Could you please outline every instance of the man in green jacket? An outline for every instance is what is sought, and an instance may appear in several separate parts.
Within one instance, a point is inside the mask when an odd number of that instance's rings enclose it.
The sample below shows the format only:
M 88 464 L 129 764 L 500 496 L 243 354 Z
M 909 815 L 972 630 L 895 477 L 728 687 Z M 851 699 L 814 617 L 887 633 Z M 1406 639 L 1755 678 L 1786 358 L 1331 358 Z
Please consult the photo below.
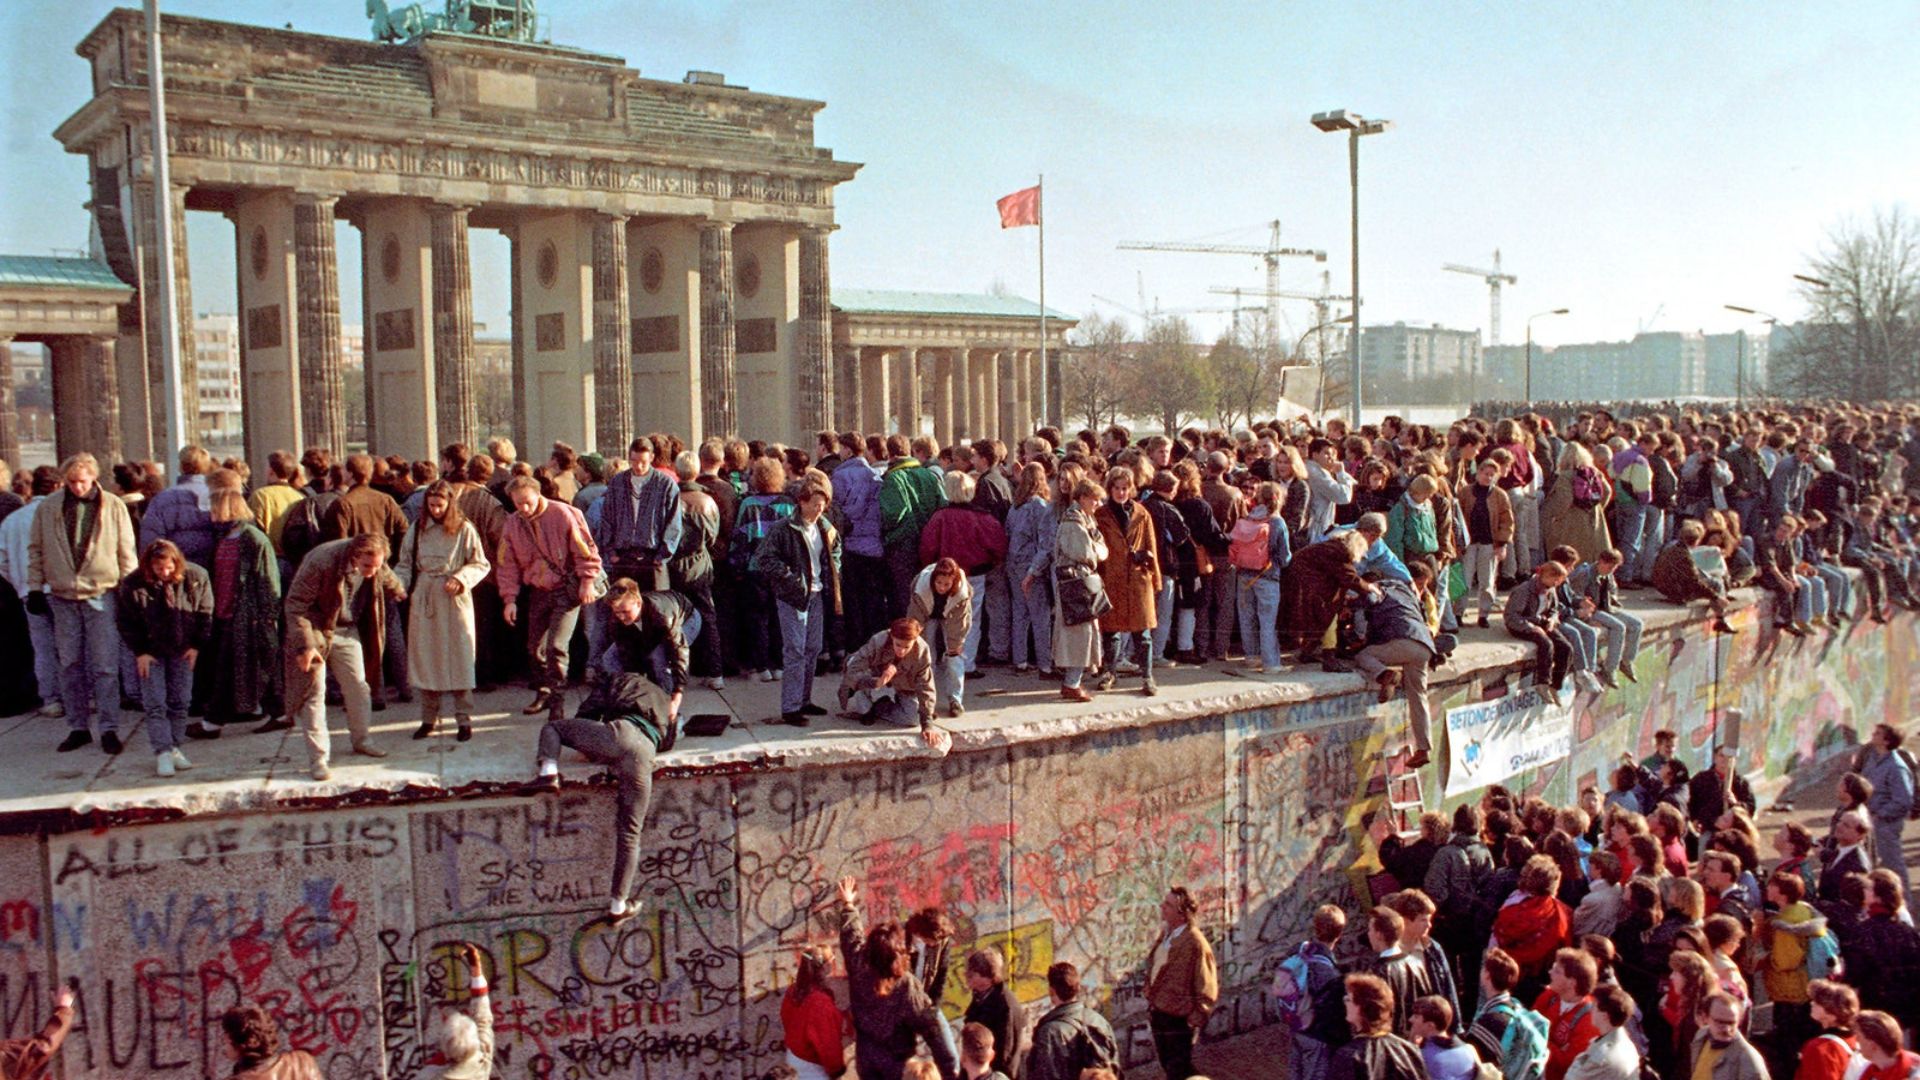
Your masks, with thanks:
M 920 535 L 926 523 L 945 503 L 940 474 L 909 455 L 909 442 L 907 436 L 898 433 L 888 436 L 886 446 L 890 461 L 882 477 L 879 498 L 883 540 L 891 585 L 888 618 L 897 618 L 906 613 L 913 583 L 921 567 L 918 555 Z

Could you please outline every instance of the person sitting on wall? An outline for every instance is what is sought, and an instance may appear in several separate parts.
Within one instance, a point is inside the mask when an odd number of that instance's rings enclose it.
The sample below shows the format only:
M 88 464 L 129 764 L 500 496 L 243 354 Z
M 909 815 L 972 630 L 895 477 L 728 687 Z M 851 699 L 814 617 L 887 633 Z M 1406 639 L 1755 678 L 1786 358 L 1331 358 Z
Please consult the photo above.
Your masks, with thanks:
M 522 790 L 528 795 L 559 791 L 558 761 L 562 747 L 574 748 L 595 762 L 612 768 L 617 781 L 616 846 L 608 911 L 617 920 L 638 911 L 638 901 L 632 895 L 638 873 L 640 839 L 651 792 L 653 766 L 657 755 L 671 749 L 676 732 L 669 697 L 658 685 L 638 674 L 593 672 L 591 690 L 574 717 L 555 716 L 546 722 L 539 735 L 537 777 Z

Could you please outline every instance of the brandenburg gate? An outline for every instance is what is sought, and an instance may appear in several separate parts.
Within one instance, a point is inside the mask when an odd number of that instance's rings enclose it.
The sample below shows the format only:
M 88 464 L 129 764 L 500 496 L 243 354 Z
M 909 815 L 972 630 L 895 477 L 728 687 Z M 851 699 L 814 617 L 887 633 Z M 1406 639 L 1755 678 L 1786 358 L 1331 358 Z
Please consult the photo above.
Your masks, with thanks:
M 411 44 L 386 44 L 174 16 L 162 22 L 180 334 L 193 341 L 183 214 L 189 209 L 219 211 L 234 224 L 242 348 L 242 403 L 249 461 L 277 448 L 344 447 L 346 395 L 365 395 L 370 444 L 382 452 L 430 459 L 444 443 L 476 441 L 469 228 L 500 229 L 511 241 L 513 432 L 522 447 L 540 448 L 555 440 L 620 453 L 633 433 L 663 429 L 698 438 L 742 432 L 804 445 L 813 430 L 834 426 L 833 334 L 828 265 L 834 189 L 859 169 L 814 144 L 813 118 L 823 103 L 752 92 L 701 72 L 676 82 L 644 78 L 620 59 L 571 48 L 458 33 L 427 33 Z M 121 307 L 113 351 L 122 444 L 129 455 L 172 458 L 162 439 L 160 304 L 145 302 L 159 273 L 144 24 L 137 11 L 112 11 L 77 48 L 91 66 L 93 97 L 56 130 L 64 149 L 89 158 L 92 210 L 107 263 L 135 292 Z M 366 347 L 365 385 L 345 385 L 335 220 L 360 230 Z M 183 386 L 194 387 L 190 348 L 183 350 Z

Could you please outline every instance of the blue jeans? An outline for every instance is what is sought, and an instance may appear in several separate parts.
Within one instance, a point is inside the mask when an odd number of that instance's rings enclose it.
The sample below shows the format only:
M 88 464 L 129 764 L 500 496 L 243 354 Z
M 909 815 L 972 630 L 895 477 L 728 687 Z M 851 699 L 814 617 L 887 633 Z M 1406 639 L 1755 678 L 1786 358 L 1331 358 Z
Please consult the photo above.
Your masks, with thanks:
M 177 748 L 184 743 L 193 679 L 193 667 L 184 655 L 173 657 L 154 657 L 146 677 L 139 681 L 150 745 L 156 754 Z
M 1153 645 L 1150 631 L 1122 631 L 1106 635 L 1106 670 L 1111 675 L 1119 663 L 1130 656 L 1137 660 L 1144 682 L 1151 684 L 1153 680 Z
M 1793 620 L 1800 623 L 1810 622 L 1815 614 L 1815 605 L 1816 597 L 1814 591 L 1815 583 L 1812 578 L 1795 576 L 1800 587 L 1793 593 Z M 1821 592 L 1824 593 L 1824 587 L 1820 586 Z M 1824 595 L 1819 598 L 1824 601 Z
M 1627 564 L 1631 569 L 1629 576 L 1633 581 L 1645 582 L 1650 580 L 1653 566 L 1666 535 L 1666 517 L 1665 512 L 1651 505 L 1641 506 L 1639 538 L 1637 553 Z
M 783 676 L 781 683 L 781 708 L 783 714 L 798 712 L 805 705 L 810 703 L 815 667 L 824 645 L 825 613 L 823 593 L 817 592 L 811 595 L 807 608 L 804 610 L 776 600 L 782 642 Z
M 1618 669 L 1623 660 L 1632 660 L 1637 656 L 1644 627 L 1643 621 L 1635 615 L 1617 609 L 1612 611 L 1596 611 L 1588 618 L 1592 624 L 1607 631 L 1607 647 L 1606 658 L 1601 668 L 1602 672 L 1612 672 Z
M 967 655 L 949 655 L 950 643 L 946 639 L 944 620 L 934 619 L 925 629 L 925 640 L 931 655 L 935 682 L 936 702 L 942 704 L 961 700 L 964 694 L 966 674 Z M 977 622 L 970 629 L 966 639 L 977 646 L 979 630 Z M 983 591 L 973 594 L 976 605 L 984 599 Z
M 966 671 L 977 670 L 977 661 L 984 624 L 983 615 L 988 597 L 987 574 L 969 576 L 968 580 L 971 591 L 969 628 L 962 649 Z M 993 641 L 989 638 L 989 650 Z
M 1281 663 L 1281 650 L 1278 636 L 1277 621 L 1281 590 L 1280 583 L 1259 573 L 1236 569 L 1235 595 L 1240 636 L 1247 655 L 1253 656 L 1257 647 L 1260 662 L 1269 669 L 1277 669 Z
M 97 712 L 100 733 L 117 732 L 120 700 L 118 666 L 121 645 L 114 618 L 114 600 L 110 594 L 86 600 L 69 600 L 49 595 L 55 638 L 56 653 L 62 676 L 61 694 L 70 731 L 89 731 L 91 714 Z
M 1155 654 L 1163 657 L 1167 655 L 1167 649 L 1175 619 L 1174 600 L 1176 583 L 1173 576 L 1163 576 L 1163 583 L 1155 598 L 1157 619 L 1155 627 L 1151 632 L 1152 647 Z
M 1810 617 L 1823 617 L 1829 614 L 1829 600 L 1825 581 L 1816 574 L 1799 578 L 1803 586 L 1800 593 L 1804 594 L 1806 610 L 1810 612 Z M 1797 613 L 1800 605 L 1796 605 Z
M 27 612 L 29 636 L 34 658 L 34 670 L 38 693 L 42 700 L 49 703 L 61 699 L 61 667 L 58 660 L 54 622 L 51 614 L 41 615 Z
M 1018 587 L 1018 582 L 1011 581 L 1006 565 L 1002 564 L 984 575 L 986 626 L 989 657 L 995 662 L 1005 662 L 1010 658 L 1012 636 L 1019 623 L 1012 610 L 1020 603 L 1012 591 Z M 977 647 L 969 650 L 968 661 L 970 665 L 977 663 Z M 981 609 L 975 606 L 975 625 L 979 626 Z M 980 587 L 976 584 L 976 595 Z M 977 631 L 973 636 L 977 642 Z
M 1825 585 L 1829 601 L 1828 610 L 1833 617 L 1847 617 L 1852 609 L 1851 598 L 1851 577 L 1838 567 L 1822 564 L 1813 566 L 1817 575 Z
M 1052 595 L 1046 580 L 1037 580 L 1023 591 L 1017 582 L 1013 584 L 1012 605 L 1012 659 L 1017 665 L 1033 661 L 1043 672 L 1053 668 L 1051 633 L 1052 619 Z
M 1598 634 L 1591 625 L 1577 619 L 1567 618 L 1562 620 L 1561 627 L 1572 647 L 1571 671 L 1593 671 L 1598 653 Z

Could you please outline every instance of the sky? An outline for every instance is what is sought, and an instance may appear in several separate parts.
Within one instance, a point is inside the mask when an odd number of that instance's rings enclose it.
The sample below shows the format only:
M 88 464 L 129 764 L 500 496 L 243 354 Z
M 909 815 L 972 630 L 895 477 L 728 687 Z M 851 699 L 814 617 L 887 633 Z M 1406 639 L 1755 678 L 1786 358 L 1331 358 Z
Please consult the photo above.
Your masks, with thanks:
M 1630 338 L 1638 329 L 1728 331 L 1754 324 L 1723 305 L 1757 308 L 1791 321 L 1805 311 L 1792 277 L 1835 228 L 1911 199 L 1920 170 L 1919 4 L 1861 2 L 1838 9 L 1794 3 L 1440 4 L 890 3 L 541 0 L 553 41 L 618 55 L 649 77 L 676 79 L 689 69 L 716 70 L 756 90 L 823 100 L 816 140 L 863 169 L 838 191 L 831 278 L 845 287 L 1037 294 L 1035 229 L 999 230 L 993 201 L 1046 175 L 1047 306 L 1132 319 L 1139 295 L 1211 338 L 1229 317 L 1192 310 L 1230 306 L 1211 286 L 1264 287 L 1257 257 L 1118 251 L 1122 240 L 1265 244 L 1270 219 L 1283 222 L 1283 245 L 1327 250 L 1330 261 L 1283 260 L 1281 288 L 1315 292 L 1324 268 L 1344 294 L 1350 253 L 1346 139 L 1312 128 L 1311 113 L 1343 107 L 1395 125 L 1361 141 L 1361 265 L 1364 320 L 1485 329 L 1489 295 L 1481 279 L 1440 270 L 1443 262 L 1486 266 L 1496 247 L 1519 282 L 1504 292 L 1503 340 L 1519 343 L 1530 313 L 1569 308 L 1534 323 L 1538 343 Z M 87 68 L 71 49 L 113 5 L 105 0 L 13 0 L 0 6 L 0 253 L 39 253 L 86 246 L 85 169 L 50 133 L 88 97 Z M 368 27 L 359 0 L 164 0 L 165 11 L 363 38 Z M 188 226 L 196 309 L 232 311 L 233 232 L 219 215 L 193 213 Z M 503 328 L 507 307 L 506 242 L 496 233 L 474 230 L 476 319 Z M 358 318 L 358 233 L 341 226 L 341 281 L 346 318 Z M 1312 323 L 1309 305 L 1289 302 L 1282 315 L 1296 334 Z

